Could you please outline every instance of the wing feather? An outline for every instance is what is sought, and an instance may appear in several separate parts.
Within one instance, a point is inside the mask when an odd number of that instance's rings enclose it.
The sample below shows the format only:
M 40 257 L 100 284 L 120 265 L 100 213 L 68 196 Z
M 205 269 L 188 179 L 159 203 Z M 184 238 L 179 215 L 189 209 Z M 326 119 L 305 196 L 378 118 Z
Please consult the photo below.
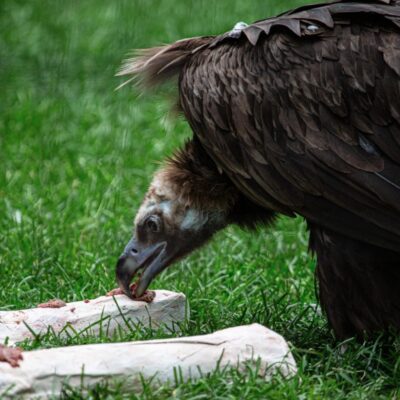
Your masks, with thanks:
M 180 82 L 181 103 L 186 116 L 195 132 L 221 169 L 227 173 L 244 194 L 259 204 L 289 215 L 300 214 L 313 222 L 360 240 L 399 251 L 400 238 L 400 33 L 393 19 L 400 19 L 400 3 L 383 0 L 369 3 L 343 2 L 303 8 L 274 19 L 260 21 L 243 30 L 245 36 L 235 40 L 224 35 L 213 40 L 206 51 L 199 51 L 185 67 Z M 319 24 L 314 34 L 305 31 L 310 21 Z M 370 22 L 374 13 L 379 17 Z M 200 105 L 201 113 L 196 110 Z

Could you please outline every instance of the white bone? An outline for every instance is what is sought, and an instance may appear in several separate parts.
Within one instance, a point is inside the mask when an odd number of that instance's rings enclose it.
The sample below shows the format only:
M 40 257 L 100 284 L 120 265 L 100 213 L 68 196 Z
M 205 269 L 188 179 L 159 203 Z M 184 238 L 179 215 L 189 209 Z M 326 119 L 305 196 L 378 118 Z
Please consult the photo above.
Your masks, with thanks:
M 93 336 L 99 336 L 101 332 L 110 337 L 118 329 L 127 331 L 139 323 L 146 327 L 165 327 L 165 329 L 178 329 L 175 322 L 184 321 L 186 314 L 186 297 L 181 293 L 177 293 L 164 290 L 157 290 L 155 298 L 152 303 L 131 300 L 126 295 L 118 295 L 114 297 L 103 296 L 89 301 L 90 302 L 81 301 L 69 303 L 63 308 L 38 308 L 16 311 L 0 311 L 0 343 L 4 343 L 7 337 L 10 345 L 24 340 L 34 338 L 33 331 L 37 334 L 45 334 L 49 328 L 57 334 L 74 336 L 83 331 Z
M 267 379 L 277 373 L 289 378 L 297 372 L 296 364 L 285 340 L 278 334 L 258 324 L 224 329 L 208 335 L 170 339 L 120 343 L 85 345 L 32 351 L 23 353 L 24 358 L 19 368 L 13 368 L 7 364 L 0 362 L 0 394 L 9 388 L 8 397 L 20 395 L 24 398 L 47 398 L 51 395 L 59 396 L 64 382 L 74 388 L 92 387 L 98 383 L 108 382 L 110 387 L 119 382 L 124 384 L 118 389 L 122 392 L 137 393 L 141 388 L 141 377 L 147 380 L 153 378 L 152 384 L 156 386 L 169 381 L 174 383 L 174 372 L 181 376 L 184 381 L 195 379 L 216 369 L 230 366 L 244 371 L 249 362 L 259 361 L 259 374 Z

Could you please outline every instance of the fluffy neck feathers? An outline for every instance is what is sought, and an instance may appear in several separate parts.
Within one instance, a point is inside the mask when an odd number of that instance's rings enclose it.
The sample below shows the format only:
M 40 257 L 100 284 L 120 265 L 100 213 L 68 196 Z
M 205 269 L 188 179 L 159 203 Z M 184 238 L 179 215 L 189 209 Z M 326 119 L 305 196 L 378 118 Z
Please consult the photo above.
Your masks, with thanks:
M 168 160 L 163 168 L 157 172 L 144 202 L 157 203 L 168 201 L 176 206 L 183 216 L 189 210 L 195 210 L 198 215 L 206 215 L 209 220 L 212 215 L 216 217 L 214 225 L 219 229 L 229 224 L 235 224 L 247 229 L 253 229 L 260 225 L 267 225 L 273 221 L 275 213 L 256 204 L 242 195 L 225 174 L 219 172 L 217 167 L 199 143 L 198 139 L 194 138 L 186 143 L 184 147 Z M 173 214 L 177 216 L 176 210 Z
M 167 160 L 166 164 L 156 175 L 154 179 L 153 184 L 163 185 L 168 192 L 168 197 L 173 196 L 188 207 L 200 210 L 210 210 L 228 212 L 232 209 L 239 196 L 239 192 L 225 175 L 220 173 L 212 159 L 206 153 L 196 138 L 186 143 L 184 147 L 176 152 L 172 157 Z

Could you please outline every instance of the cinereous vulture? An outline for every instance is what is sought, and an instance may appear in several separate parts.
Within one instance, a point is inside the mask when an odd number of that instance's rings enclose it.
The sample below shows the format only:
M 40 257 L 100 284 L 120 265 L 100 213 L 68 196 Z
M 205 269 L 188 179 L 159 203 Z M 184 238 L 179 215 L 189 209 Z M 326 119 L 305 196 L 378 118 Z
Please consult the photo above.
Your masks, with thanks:
M 123 65 L 120 74 L 138 78 L 144 86 L 150 87 L 177 77 L 179 94 L 177 104 L 193 131 L 193 137 L 156 173 L 135 219 L 135 233 L 117 264 L 117 279 L 121 288 L 130 296 L 129 283 L 135 274 L 142 270 L 135 295 L 142 295 L 154 277 L 172 263 L 205 243 L 216 232 L 231 224 L 252 228 L 259 224 L 270 224 L 277 214 L 305 217 L 310 234 L 309 248 L 317 258 L 316 274 L 320 303 L 337 337 L 342 338 L 400 327 L 400 0 L 344 1 L 308 6 L 251 24 L 237 23 L 232 30 L 222 35 L 185 39 L 166 46 L 143 50 Z

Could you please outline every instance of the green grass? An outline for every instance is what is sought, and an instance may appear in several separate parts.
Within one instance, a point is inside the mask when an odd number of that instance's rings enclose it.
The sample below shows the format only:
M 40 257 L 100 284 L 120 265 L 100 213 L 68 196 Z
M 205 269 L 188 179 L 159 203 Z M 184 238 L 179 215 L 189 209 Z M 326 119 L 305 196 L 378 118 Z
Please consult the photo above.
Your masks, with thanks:
M 2 0 L 0 7 L 0 310 L 28 308 L 55 296 L 69 301 L 96 297 L 114 287 L 114 263 L 130 236 L 133 218 L 151 177 L 159 162 L 191 134 L 184 120 L 170 121 L 164 118 L 169 108 L 168 96 L 157 94 L 141 97 L 129 88 L 114 92 L 120 81 L 113 76 L 122 59 L 130 49 L 166 43 L 185 37 L 224 32 L 241 20 L 248 22 L 281 12 L 306 1 L 236 1 L 140 0 L 130 1 L 68 0 L 18 1 Z M 315 303 L 313 272 L 314 262 L 307 253 L 307 234 L 303 221 L 281 218 L 274 228 L 251 234 L 232 227 L 221 233 L 210 245 L 171 268 L 155 281 L 152 286 L 185 292 L 190 302 L 191 316 L 182 326 L 182 335 L 200 334 L 235 325 L 259 322 L 277 331 L 290 341 L 299 369 L 299 376 L 287 382 L 277 378 L 267 383 L 260 379 L 252 368 L 245 374 L 232 370 L 218 372 L 197 382 L 178 382 L 156 389 L 144 381 L 142 393 L 124 397 L 120 390 L 101 385 L 90 393 L 92 398 L 177 398 L 184 399 L 233 398 L 354 399 L 397 398 L 400 375 L 399 341 L 379 339 L 361 345 L 350 339 L 344 354 L 340 343 L 334 341 L 324 318 L 314 312 L 310 304 Z M 108 341 L 84 335 L 63 339 L 50 334 L 24 345 L 25 349 Z M 159 332 L 134 330 L 111 339 L 115 341 L 174 336 Z M 67 390 L 64 398 L 80 398 L 80 393 Z

